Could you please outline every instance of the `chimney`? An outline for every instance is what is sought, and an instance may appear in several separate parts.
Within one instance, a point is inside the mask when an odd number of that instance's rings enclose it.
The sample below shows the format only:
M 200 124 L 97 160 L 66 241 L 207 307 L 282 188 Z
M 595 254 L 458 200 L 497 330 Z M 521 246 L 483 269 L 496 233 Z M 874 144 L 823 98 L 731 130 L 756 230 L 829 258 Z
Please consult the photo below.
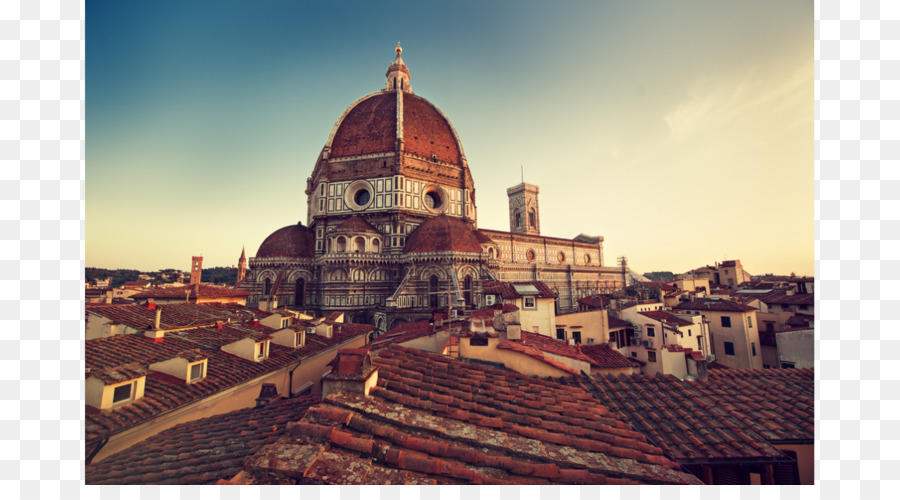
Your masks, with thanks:
M 257 327 L 259 326 L 259 321 L 257 318 L 253 318 L 250 322 L 250 326 Z
M 256 408 L 264 407 L 265 406 L 280 396 L 274 383 L 262 383 L 259 395 L 256 399 Z
M 160 343 L 164 341 L 164 331 L 156 329 L 149 329 L 144 331 L 144 336 L 150 339 L 155 343 Z
M 356 349 L 341 349 L 331 363 L 332 371 L 323 378 L 322 397 L 323 401 L 328 394 L 336 390 L 344 390 L 350 392 L 354 392 L 368 396 L 372 387 L 377 384 L 378 376 L 378 368 L 373 365 L 369 349 L 363 348 Z
M 152 310 L 156 309 L 156 305 L 153 298 L 148 298 L 147 301 L 146 306 L 148 310 Z
M 521 328 L 520 324 L 514 323 L 510 323 L 506 325 L 506 340 L 518 341 L 522 340 L 521 339 Z
M 222 321 L 217 321 L 216 324 L 216 329 L 218 330 L 222 330 L 224 325 L 224 322 Z
M 156 308 L 154 303 L 154 307 L 156 310 L 156 312 L 154 324 L 154 328 L 155 330 L 159 330 L 160 329 L 161 317 L 161 308 Z

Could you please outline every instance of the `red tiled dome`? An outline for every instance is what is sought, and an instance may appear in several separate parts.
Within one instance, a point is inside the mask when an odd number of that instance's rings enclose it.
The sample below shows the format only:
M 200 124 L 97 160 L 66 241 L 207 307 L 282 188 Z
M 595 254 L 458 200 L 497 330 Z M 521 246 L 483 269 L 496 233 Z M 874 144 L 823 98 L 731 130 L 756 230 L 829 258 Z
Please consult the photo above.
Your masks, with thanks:
M 454 217 L 449 217 L 442 214 L 427 221 L 420 225 L 409 235 L 403 253 L 422 252 L 432 252 L 453 251 L 482 253 L 482 248 L 474 230 L 462 220 Z
M 276 231 L 266 238 L 259 248 L 256 255 L 257 258 L 276 257 L 301 258 L 314 258 L 315 254 L 314 252 L 315 238 L 313 233 L 307 228 L 300 223 L 282 228 Z
M 331 142 L 331 157 L 343 157 L 376 153 L 393 152 L 396 148 L 397 126 L 397 92 L 383 91 L 362 99 L 350 107 L 338 124 Z M 428 101 L 410 92 L 401 92 L 403 103 L 403 115 L 402 119 L 404 144 L 404 150 L 408 153 L 430 158 L 434 155 L 438 160 L 458 165 L 462 163 L 461 149 L 449 122 L 435 106 Z

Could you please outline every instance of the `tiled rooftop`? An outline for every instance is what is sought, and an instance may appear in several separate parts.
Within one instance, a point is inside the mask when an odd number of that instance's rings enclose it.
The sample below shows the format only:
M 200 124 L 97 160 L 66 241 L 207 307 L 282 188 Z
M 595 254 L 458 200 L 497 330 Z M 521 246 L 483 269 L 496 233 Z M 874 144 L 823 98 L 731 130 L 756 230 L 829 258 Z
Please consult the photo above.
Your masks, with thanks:
M 665 311 L 658 310 L 656 311 L 651 311 L 639 312 L 638 314 L 648 317 L 657 321 L 661 321 L 675 327 L 682 327 L 694 325 L 691 321 L 685 320 Z
M 754 415 L 760 421 L 752 425 L 735 413 L 734 408 L 752 404 L 742 393 L 718 387 L 718 378 L 709 383 L 682 381 L 672 376 L 660 376 L 639 375 L 597 375 L 590 379 L 582 377 L 566 379 L 567 383 L 589 390 L 600 401 L 608 405 L 610 409 L 663 449 L 666 455 L 683 464 L 717 461 L 721 463 L 764 460 L 787 461 L 783 454 L 771 445 L 767 436 L 755 430 L 767 426 L 781 428 L 789 425 L 778 416 Z M 797 402 L 789 411 L 805 405 L 801 402 Z M 812 426 L 813 418 L 810 412 L 807 422 Z
M 177 425 L 131 447 L 85 467 L 86 484 L 213 484 L 220 479 L 232 477 L 242 470 L 244 461 L 264 446 L 273 443 L 286 432 L 287 423 L 301 419 L 308 407 L 320 401 L 320 394 L 287 399 L 279 399 L 262 408 L 248 408 Z
M 374 363 L 379 367 L 378 384 L 369 396 L 336 389 L 295 424 L 289 424 L 288 434 L 247 460 L 245 470 L 234 478 L 234 483 L 343 484 L 622 484 L 652 483 L 665 484 L 701 484 L 695 477 L 681 471 L 679 467 L 585 391 L 548 381 L 393 345 L 381 351 Z
M 187 296 L 189 299 L 204 298 L 244 298 L 249 296 L 249 292 L 242 290 L 237 290 L 228 286 L 200 285 L 187 285 L 179 287 L 155 287 L 134 295 L 130 298 L 137 300 L 150 298 L 183 299 Z
M 414 229 L 407 239 L 403 253 L 455 251 L 459 252 L 482 253 L 482 247 L 475 234 L 474 228 L 460 218 L 441 214 L 426 221 Z
M 577 347 L 573 345 L 569 345 L 567 342 L 536 333 L 525 331 L 521 331 L 521 343 L 527 346 L 534 347 L 544 352 L 592 363 L 593 359 L 582 352 L 584 346 Z
M 708 398 L 716 405 L 724 409 L 752 430 L 772 442 L 785 441 L 813 442 L 814 438 L 814 407 L 815 403 L 814 386 L 815 377 L 813 368 L 798 369 L 735 370 L 731 369 L 709 370 L 709 379 L 705 382 L 695 382 L 698 391 Z
M 591 364 L 599 368 L 626 368 L 634 365 L 623 355 L 606 344 L 594 344 L 592 345 L 581 345 L 581 352 L 591 360 Z
M 247 315 L 242 311 L 243 307 L 236 304 L 207 303 L 203 304 L 187 303 L 173 303 L 171 304 L 157 304 L 156 308 L 161 309 L 160 329 L 164 330 L 181 329 L 212 325 L 219 321 L 226 321 L 230 319 L 244 319 Z M 125 325 L 138 330 L 153 328 L 157 311 L 156 309 L 148 309 L 146 305 L 130 304 L 85 304 L 86 311 L 107 318 L 113 322 Z
M 677 310 L 715 311 L 724 312 L 741 312 L 756 311 L 756 309 L 733 301 L 728 300 L 704 298 L 694 299 L 695 300 L 680 303 L 673 308 Z
M 334 229 L 338 232 L 371 232 L 381 234 L 381 232 L 364 219 L 357 215 L 353 215 Z
M 525 284 L 526 285 L 532 285 L 537 288 L 539 293 L 537 296 L 543 298 L 555 298 L 558 296 L 544 283 L 539 281 L 513 282 L 485 281 L 483 284 L 483 294 L 498 294 L 505 299 L 514 299 L 523 297 L 515 289 L 513 285 Z
M 586 297 L 578 299 L 578 303 L 592 308 L 599 309 L 603 309 L 607 307 L 610 303 L 609 297 L 601 296 L 596 296 Z
M 572 375 L 578 375 L 580 371 L 546 355 L 539 349 L 533 346 L 527 345 L 521 342 L 501 339 L 497 345 L 497 349 L 513 351 L 521 353 L 545 364 L 553 367 L 565 373 Z
M 609 326 L 610 330 L 620 329 L 625 328 L 633 328 L 633 326 L 630 322 L 611 316 L 608 317 Z
M 164 374 L 152 372 L 148 375 L 143 399 L 111 410 L 101 411 L 86 405 L 85 441 L 89 443 L 105 435 L 142 422 L 166 411 L 198 401 L 216 392 L 250 380 L 296 362 L 301 358 L 307 358 L 373 330 L 371 325 L 342 324 L 335 326 L 332 339 L 316 335 L 307 335 L 305 347 L 294 349 L 270 343 L 269 357 L 260 362 L 250 361 L 220 350 L 220 346 L 248 336 L 260 339 L 269 338 L 264 332 L 274 331 L 263 326 L 255 327 L 227 325 L 222 329 L 204 328 L 177 333 L 168 333 L 161 343 L 140 335 L 122 335 L 85 341 L 85 367 L 93 372 L 135 363 L 146 368 L 152 363 L 172 358 L 183 352 L 196 350 L 197 354 L 208 359 L 206 377 L 199 381 L 189 384 Z

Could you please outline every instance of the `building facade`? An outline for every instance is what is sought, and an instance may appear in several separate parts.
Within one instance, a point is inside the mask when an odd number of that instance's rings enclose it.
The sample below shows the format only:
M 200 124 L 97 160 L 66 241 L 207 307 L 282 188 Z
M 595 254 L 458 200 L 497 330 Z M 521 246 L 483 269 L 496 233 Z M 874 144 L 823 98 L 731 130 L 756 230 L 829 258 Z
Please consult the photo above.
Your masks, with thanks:
M 306 184 L 307 222 L 285 227 L 273 232 L 248 261 L 246 274 L 237 287 L 250 292 L 249 305 L 274 297 L 279 304 L 320 312 L 345 311 L 352 321 L 374 324 L 380 333 L 399 323 L 427 318 L 435 308 L 454 307 L 474 309 L 484 306 L 483 281 L 544 281 L 558 297 L 555 309 L 566 312 L 576 309 L 578 298 L 621 287 L 621 269 L 604 267 L 603 238 L 580 235 L 572 240 L 541 236 L 538 188 L 524 183 L 509 189 L 510 232 L 478 229 L 475 188 L 463 146 L 450 120 L 437 106 L 412 92 L 409 69 L 403 61 L 399 44 L 394 60 L 387 70 L 385 88 L 356 100 L 338 118 Z

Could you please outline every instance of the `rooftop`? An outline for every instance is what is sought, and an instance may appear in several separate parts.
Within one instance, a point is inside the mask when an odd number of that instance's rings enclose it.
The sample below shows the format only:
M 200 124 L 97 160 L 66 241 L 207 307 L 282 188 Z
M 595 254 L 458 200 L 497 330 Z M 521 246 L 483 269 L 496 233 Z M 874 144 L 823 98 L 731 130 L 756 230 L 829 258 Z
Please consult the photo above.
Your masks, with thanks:
M 514 299 L 521 298 L 525 295 L 543 298 L 556 298 L 557 294 L 552 291 L 545 283 L 539 281 L 523 282 L 513 282 L 485 281 L 483 284 L 483 293 L 487 295 L 495 294 L 500 296 L 504 299 Z M 529 286 L 523 288 L 524 284 Z
M 331 339 L 316 335 L 307 335 L 304 347 L 294 349 L 270 343 L 269 356 L 261 362 L 251 361 L 219 350 L 221 346 L 248 336 L 257 340 L 269 339 L 265 332 L 275 331 L 264 326 L 254 327 L 227 325 L 220 329 L 204 328 L 178 333 L 168 333 L 161 343 L 140 335 L 125 335 L 87 340 L 85 344 L 85 366 L 92 374 L 127 365 L 148 368 L 150 364 L 172 358 L 187 351 L 208 359 L 206 377 L 189 385 L 168 375 L 151 371 L 147 377 L 144 397 L 138 401 L 110 410 L 99 410 L 86 405 L 85 441 L 89 443 L 103 436 L 143 422 L 169 410 L 198 401 L 221 390 L 237 385 L 337 346 L 359 335 L 365 334 L 372 330 L 372 325 L 341 324 L 335 328 Z
M 398 346 L 391 346 L 381 351 L 375 363 L 379 368 L 378 383 L 369 396 L 335 389 L 321 404 L 310 408 L 303 419 L 291 425 L 288 434 L 247 460 L 244 471 L 234 478 L 233 483 L 342 484 L 701 484 L 695 477 L 681 471 L 679 466 L 662 455 L 661 451 L 582 389 Z
M 264 446 L 273 443 L 286 432 L 288 422 L 299 420 L 310 406 L 320 401 L 320 394 L 289 399 L 279 399 L 261 408 L 248 408 L 176 425 L 131 447 L 85 467 L 86 484 L 213 484 L 219 479 L 232 477 L 242 469 L 245 460 Z

